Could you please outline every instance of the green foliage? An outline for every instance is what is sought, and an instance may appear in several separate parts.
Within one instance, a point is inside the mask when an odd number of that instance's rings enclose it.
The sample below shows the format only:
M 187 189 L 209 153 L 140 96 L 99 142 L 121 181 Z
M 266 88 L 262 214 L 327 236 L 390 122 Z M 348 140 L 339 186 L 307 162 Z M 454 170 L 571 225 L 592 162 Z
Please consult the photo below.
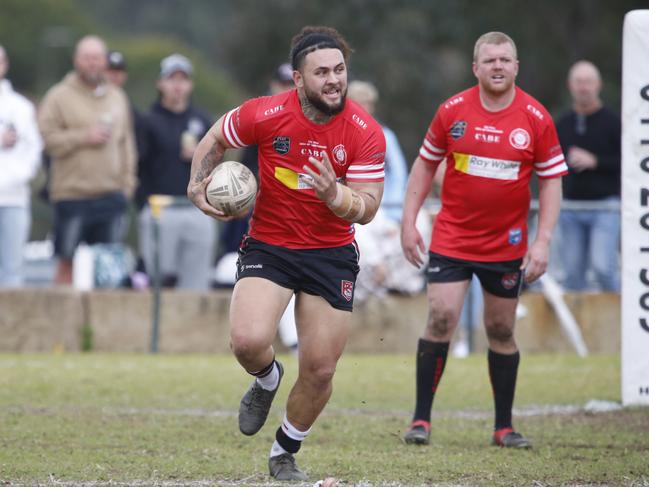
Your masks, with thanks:
M 8 52 L 11 62 L 9 77 L 18 90 L 39 97 L 54 80 L 58 80 L 70 68 L 74 42 L 92 28 L 92 23 L 85 14 L 77 8 L 73 0 L 1 0 L 0 5 L 0 42 Z
M 619 357 L 610 356 L 538 355 L 525 356 L 521 365 L 515 415 L 516 426 L 535 442 L 535 449 L 526 453 L 488 447 L 493 412 L 484 356 L 450 360 L 438 392 L 433 415 L 433 444 L 422 448 L 408 447 L 400 440 L 413 410 L 414 356 L 392 356 L 344 355 L 336 372 L 333 396 L 298 456 L 298 463 L 310 473 L 311 481 L 331 475 L 345 481 L 345 485 L 503 485 L 645 485 L 649 481 L 646 436 L 649 432 L 649 408 L 629 408 L 609 413 L 563 412 L 535 415 L 522 413 L 554 406 L 583 406 L 589 399 L 619 399 Z M 286 366 L 285 380 L 272 409 L 268 423 L 254 438 L 245 437 L 238 432 L 236 414 L 239 400 L 250 379 L 231 356 L 169 355 L 5 355 L 0 355 L 0 475 L 5 482 L 23 484 L 109 482 L 131 484 L 265 485 L 268 481 L 266 459 L 291 383 L 298 375 L 295 356 L 280 357 Z

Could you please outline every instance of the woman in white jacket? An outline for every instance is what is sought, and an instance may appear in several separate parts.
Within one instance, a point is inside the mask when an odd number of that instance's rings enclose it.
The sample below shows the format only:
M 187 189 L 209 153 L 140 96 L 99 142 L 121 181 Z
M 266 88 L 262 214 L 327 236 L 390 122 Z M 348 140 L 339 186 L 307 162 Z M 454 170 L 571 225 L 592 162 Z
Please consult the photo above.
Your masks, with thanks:
M 33 105 L 24 97 L 14 91 L 10 82 L 5 78 L 9 65 L 9 61 L 5 49 L 0 45 L 0 287 L 20 287 L 23 283 L 23 252 L 29 233 L 31 222 L 29 181 L 35 176 L 41 160 L 42 142 L 38 129 Z

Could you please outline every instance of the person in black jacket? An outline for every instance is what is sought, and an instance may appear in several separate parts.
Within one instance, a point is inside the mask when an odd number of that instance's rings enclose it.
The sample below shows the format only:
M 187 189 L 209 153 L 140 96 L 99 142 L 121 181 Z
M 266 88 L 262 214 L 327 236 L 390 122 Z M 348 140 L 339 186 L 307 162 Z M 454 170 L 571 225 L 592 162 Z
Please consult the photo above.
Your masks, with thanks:
M 215 222 L 187 201 L 187 187 L 190 177 L 191 161 L 197 144 L 212 124 L 206 113 L 192 105 L 191 96 L 193 89 L 193 67 L 189 59 L 179 54 L 174 54 L 162 59 L 160 76 L 157 82 L 159 97 L 145 116 L 146 122 L 143 150 L 140 156 L 139 171 L 140 186 L 137 195 L 137 201 L 142 207 L 139 217 L 139 230 L 140 252 L 150 276 L 154 271 L 153 217 L 148 198 L 152 195 L 166 195 L 174 197 L 176 203 L 162 211 L 159 221 L 159 257 L 161 278 L 163 286 L 206 291 L 209 287 L 217 231 Z
M 560 220 L 560 251 L 565 273 L 564 285 L 567 289 L 579 291 L 589 289 L 588 278 L 591 269 L 596 285 L 603 291 L 619 292 L 620 286 L 619 263 L 620 215 L 619 207 L 621 184 L 621 121 L 617 114 L 603 105 L 600 96 L 602 84 L 599 71 L 593 63 L 580 60 L 571 67 L 568 77 L 568 87 L 573 100 L 573 108 L 561 117 L 556 125 L 561 145 L 569 167 L 569 174 L 563 178 L 563 193 L 567 208 L 562 209 Z M 592 203 L 609 206 L 590 209 L 570 209 L 571 201 L 585 207 Z

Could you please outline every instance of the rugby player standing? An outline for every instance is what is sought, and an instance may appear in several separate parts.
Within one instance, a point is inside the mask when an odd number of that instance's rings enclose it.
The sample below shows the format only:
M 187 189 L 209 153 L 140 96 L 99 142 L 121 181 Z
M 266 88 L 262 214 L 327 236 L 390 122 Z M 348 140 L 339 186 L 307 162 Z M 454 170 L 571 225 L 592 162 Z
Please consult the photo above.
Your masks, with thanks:
M 278 328 L 278 323 L 292 295 L 296 295 L 295 310 L 299 344 L 299 373 L 288 398 L 285 415 L 270 452 L 269 472 L 276 480 L 306 480 L 307 476 L 296 465 L 294 456 L 330 397 L 334 372 L 348 337 L 358 263 L 358 253 L 354 238 L 354 223 L 365 224 L 372 220 L 379 206 L 383 190 L 385 141 L 380 125 L 354 102 L 346 101 L 349 45 L 335 29 L 324 27 L 306 27 L 292 39 L 290 55 L 296 89 L 276 95 L 249 100 L 221 117 L 199 144 L 193 159 L 188 195 L 195 205 L 207 214 L 224 221 L 227 217 L 207 204 L 205 192 L 211 170 L 223 159 L 224 150 L 258 144 L 260 186 L 248 234 L 241 244 L 236 283 L 230 304 L 231 348 L 242 367 L 256 378 L 240 403 L 239 426 L 243 434 L 253 435 L 263 426 L 283 374 L 282 365 L 276 360 L 272 345 Z
M 504 447 L 529 448 L 532 444 L 512 427 L 512 409 L 520 355 L 514 337 L 515 312 L 522 283 L 535 281 L 546 271 L 551 237 L 559 214 L 561 199 L 561 177 L 567 170 L 553 121 L 544 106 L 514 84 L 519 66 L 515 44 L 508 35 L 498 32 L 489 32 L 478 39 L 474 47 L 473 72 L 478 81 L 477 85 L 452 97 L 440 106 L 429 127 L 409 177 L 403 215 L 401 240 L 405 256 L 414 266 L 422 266 L 425 244 L 415 225 L 416 216 L 429 191 L 438 165 L 446 158 L 447 163 L 442 192 L 442 208 L 435 221 L 427 266 L 429 314 L 424 333 L 418 344 L 416 363 L 416 405 L 412 423 L 404 438 L 407 444 L 428 444 L 430 440 L 430 423 L 433 398 L 445 367 L 450 341 L 458 323 L 465 295 L 473 274 L 479 278 L 484 294 L 484 323 L 489 344 L 488 365 L 495 405 L 495 421 L 492 443 Z M 532 173 L 536 174 L 539 184 L 539 207 L 537 235 L 529 247 L 527 241 L 527 220 L 531 194 L 529 186 Z

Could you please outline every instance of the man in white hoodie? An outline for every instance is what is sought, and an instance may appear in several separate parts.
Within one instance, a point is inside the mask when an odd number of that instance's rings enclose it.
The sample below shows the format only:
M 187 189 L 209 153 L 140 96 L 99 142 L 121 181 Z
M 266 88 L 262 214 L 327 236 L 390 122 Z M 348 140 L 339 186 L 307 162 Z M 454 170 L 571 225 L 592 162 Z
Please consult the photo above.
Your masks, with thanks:
M 20 287 L 23 283 L 23 250 L 28 238 L 31 222 L 30 191 L 29 182 L 36 175 L 41 159 L 42 143 L 37 124 L 34 107 L 26 98 L 14 91 L 10 82 L 5 78 L 9 65 L 8 57 L 4 48 L 0 45 L 0 287 Z

